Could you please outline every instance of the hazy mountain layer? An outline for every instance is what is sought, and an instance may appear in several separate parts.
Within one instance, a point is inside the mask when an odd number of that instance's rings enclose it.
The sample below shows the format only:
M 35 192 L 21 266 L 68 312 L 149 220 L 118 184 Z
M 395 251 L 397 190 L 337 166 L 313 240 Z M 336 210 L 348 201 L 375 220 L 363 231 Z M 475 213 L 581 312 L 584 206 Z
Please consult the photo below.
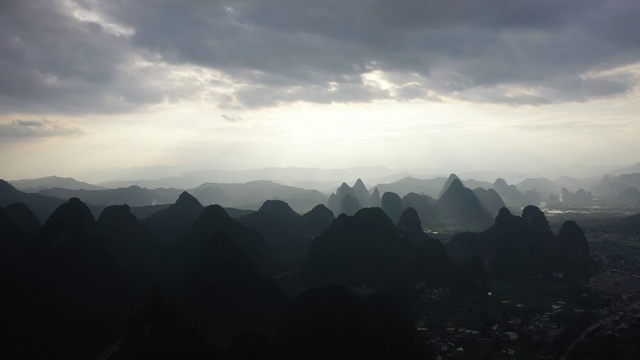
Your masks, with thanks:
M 37 192 L 43 190 L 55 188 L 74 190 L 102 190 L 107 188 L 95 185 L 84 182 L 78 181 L 72 178 L 66 178 L 55 176 L 50 176 L 41 178 L 16 180 L 10 181 L 11 184 L 18 189 L 27 192 Z

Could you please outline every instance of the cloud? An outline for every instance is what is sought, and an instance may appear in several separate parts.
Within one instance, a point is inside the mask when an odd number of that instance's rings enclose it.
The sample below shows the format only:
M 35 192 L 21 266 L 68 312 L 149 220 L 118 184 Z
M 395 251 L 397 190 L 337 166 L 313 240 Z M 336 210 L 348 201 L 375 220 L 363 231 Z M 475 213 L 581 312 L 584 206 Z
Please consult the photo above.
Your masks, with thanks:
M 223 114 L 220 116 L 225 120 L 233 123 L 238 122 L 243 120 L 241 116 L 237 115 Z
M 50 137 L 74 137 L 84 135 L 84 130 L 64 122 L 51 120 L 22 120 L 18 119 L 7 123 L 0 123 L 0 138 L 5 139 L 23 139 Z
M 329 103 L 371 102 L 376 100 L 415 101 L 446 101 L 452 99 L 481 103 L 528 105 L 587 101 L 624 95 L 639 85 L 637 78 L 586 79 L 584 75 L 624 67 L 637 62 L 640 57 L 640 24 L 634 15 L 640 13 L 640 2 L 633 0 L 568 0 L 560 3 L 552 0 L 504 1 L 500 0 L 402 1 L 366 0 L 345 1 L 246 0 L 190 1 L 167 0 L 115 1 L 9 1 L 4 1 L 0 17 L 0 107 L 6 111 L 124 112 L 164 102 L 207 101 L 229 108 L 269 107 L 298 102 Z M 197 72 L 218 74 L 216 80 L 206 81 Z M 384 82 L 370 82 L 373 75 Z

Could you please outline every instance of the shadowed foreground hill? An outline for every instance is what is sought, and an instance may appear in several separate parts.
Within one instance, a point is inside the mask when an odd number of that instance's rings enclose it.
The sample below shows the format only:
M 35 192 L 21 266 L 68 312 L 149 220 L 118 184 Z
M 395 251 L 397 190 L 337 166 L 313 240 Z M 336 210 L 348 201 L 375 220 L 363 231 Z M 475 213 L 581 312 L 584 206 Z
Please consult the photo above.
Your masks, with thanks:
M 205 239 L 200 246 L 200 254 L 197 266 L 190 277 L 185 300 L 192 312 L 195 325 L 204 332 L 208 332 L 215 328 L 219 331 L 238 332 L 248 329 L 254 329 L 271 334 L 275 329 L 290 301 L 289 295 L 269 277 L 262 275 L 239 240 L 223 230 L 213 234 Z
M 239 218 L 237 221 L 247 227 L 257 230 L 264 238 L 266 242 L 272 245 L 287 246 L 294 246 L 301 243 L 302 239 L 299 229 L 302 216 L 293 211 L 286 202 L 278 200 L 267 200 L 257 211 Z
M 366 208 L 359 211 L 353 216 L 341 215 L 319 236 L 313 241 L 302 271 L 302 279 L 306 285 L 340 284 L 347 285 L 358 285 L 365 284 L 382 287 L 398 283 L 412 283 L 416 281 L 433 282 L 435 275 L 416 265 L 421 263 L 420 259 L 431 256 L 429 244 L 423 249 L 406 234 L 397 228 L 381 208 Z M 423 243 L 426 239 L 420 239 Z
M 104 347 L 121 333 L 124 322 L 133 309 L 132 293 L 125 277 L 114 260 L 101 245 L 102 237 L 97 223 L 88 207 L 78 199 L 72 199 L 54 211 L 31 242 L 28 237 L 18 240 L 29 243 L 25 246 L 14 248 L 11 257 L 13 264 L 5 262 L 1 270 L 4 306 L 12 310 L 3 319 L 2 326 L 11 325 L 7 332 L 12 334 L 13 343 L 9 349 L 28 358 L 45 358 L 49 356 L 61 358 L 87 357 Z
M 331 223 L 335 220 L 334 214 L 324 205 L 320 204 L 315 207 L 310 211 L 304 214 L 301 219 L 301 226 L 303 233 L 315 237 L 321 234 L 325 229 L 329 227 Z
M 102 245 L 114 258 L 123 270 L 136 285 L 139 294 L 143 295 L 150 289 L 148 281 L 148 274 L 154 273 L 156 268 L 165 266 L 162 260 L 165 253 L 170 252 L 171 243 L 157 233 L 146 228 L 135 216 L 128 205 L 116 205 L 105 208 L 98 219 L 98 224 L 103 237 Z
M 312 239 L 326 229 L 334 219 L 333 213 L 323 205 L 318 205 L 302 216 L 293 211 L 286 202 L 278 200 L 267 200 L 259 210 L 250 214 L 241 217 L 236 220 L 250 229 L 254 229 L 261 234 L 268 246 L 276 255 L 290 258 L 292 252 L 301 254 L 297 257 L 303 256 L 310 244 Z
M 398 223 L 398 229 L 404 232 L 417 246 L 414 252 L 411 267 L 416 273 L 417 277 L 429 284 L 434 285 L 443 285 L 451 282 L 454 269 L 453 263 L 450 260 L 443 245 L 439 240 L 429 237 L 423 230 L 417 211 L 409 206 L 402 214 Z
M 169 243 L 161 243 L 162 252 L 151 258 L 150 272 L 155 284 L 159 285 L 183 309 L 188 324 L 207 340 L 219 343 L 230 343 L 237 334 L 247 329 L 255 329 L 265 333 L 273 332 L 289 301 L 288 295 L 268 276 L 278 271 L 277 267 L 262 238 L 256 231 L 245 227 L 230 217 L 221 206 L 213 205 L 203 209 L 183 238 Z M 151 336 L 137 342 L 136 349 L 143 352 L 153 351 L 149 346 L 163 346 L 161 337 Z M 190 333 L 187 339 L 168 339 L 169 343 L 177 341 L 195 341 L 201 351 L 208 352 L 212 348 L 202 347 L 198 335 L 185 327 Z M 154 319 L 141 319 L 151 325 Z M 177 334 L 174 329 L 164 329 L 173 334 Z M 134 231 L 138 226 L 131 226 L 129 231 Z M 177 343 L 178 348 L 188 345 Z M 161 328 L 166 325 L 158 324 Z
M 10 184 L 3 180 L 0 180 L 0 205 L 5 206 L 19 202 L 26 204 L 30 209 L 38 218 L 42 223 L 52 214 L 55 209 L 65 202 L 62 200 L 37 194 L 32 194 L 20 191 L 15 188 Z
M 7 216 L 21 229 L 26 232 L 34 234 L 38 232 L 41 227 L 41 222 L 37 217 L 29 208 L 26 204 L 22 203 L 14 203 L 5 207 L 4 210 Z
M 143 220 L 143 224 L 150 229 L 170 238 L 175 238 L 185 234 L 189 230 L 204 208 L 197 199 L 186 192 L 183 192 L 174 204 L 149 216 Z
M 501 209 L 492 226 L 483 232 L 479 233 L 462 233 L 454 236 L 448 244 L 449 254 L 456 259 L 464 259 L 473 256 L 478 256 L 489 262 L 489 273 L 492 278 L 526 278 L 543 276 L 549 278 L 555 273 L 562 273 L 562 278 L 571 280 L 586 279 L 590 276 L 589 266 L 590 256 L 587 240 L 578 225 L 571 221 L 565 222 L 557 237 L 550 229 L 549 224 L 543 212 L 535 206 L 528 206 L 524 208 L 521 216 L 512 215 L 507 208 Z
M 122 340 L 120 350 L 113 355 L 112 359 L 117 360 L 151 359 L 195 359 L 199 360 L 218 359 L 228 359 L 225 353 L 209 344 L 191 325 L 177 303 L 160 288 L 155 288 L 147 295 L 144 305 L 137 312 L 130 324 L 125 336 Z
M 347 288 L 336 286 L 328 286 L 308 290 L 297 297 L 291 306 L 277 333 L 276 343 L 283 359 L 415 359 L 428 358 L 429 353 L 420 340 L 410 318 L 401 311 L 394 301 L 384 295 L 375 295 L 364 301 L 357 297 Z
M 262 236 L 256 231 L 246 227 L 229 216 L 221 206 L 217 205 L 211 205 L 204 208 L 199 217 L 195 220 L 184 241 L 185 246 L 200 248 L 204 242 L 214 234 L 222 231 L 231 235 L 247 255 L 251 261 L 262 274 L 269 275 L 275 274 L 279 269 L 273 257 L 270 253 Z
M 127 205 L 106 207 L 97 222 L 88 207 L 78 199 L 74 198 L 56 209 L 37 234 L 32 235 L 22 230 L 0 207 L 0 277 L 3 287 L 3 305 L 12 310 L 3 316 L 0 328 L 11 335 L 12 344 L 1 349 L 2 358 L 94 358 L 126 334 L 127 323 L 132 327 L 119 358 L 158 357 L 157 349 L 164 349 L 171 354 L 211 355 L 220 353 L 205 342 L 230 343 L 238 333 L 251 329 L 268 334 L 273 333 L 290 300 L 288 295 L 270 278 L 260 272 L 271 274 L 275 271 L 272 259 L 260 235 L 236 222 L 219 206 L 210 206 L 204 209 L 187 231 L 187 237 L 168 243 L 138 221 Z M 172 299 L 178 309 L 174 311 L 164 305 L 153 292 L 137 318 L 131 322 L 135 309 L 142 304 L 143 295 L 157 286 Z M 185 321 L 174 321 L 178 313 L 185 313 Z

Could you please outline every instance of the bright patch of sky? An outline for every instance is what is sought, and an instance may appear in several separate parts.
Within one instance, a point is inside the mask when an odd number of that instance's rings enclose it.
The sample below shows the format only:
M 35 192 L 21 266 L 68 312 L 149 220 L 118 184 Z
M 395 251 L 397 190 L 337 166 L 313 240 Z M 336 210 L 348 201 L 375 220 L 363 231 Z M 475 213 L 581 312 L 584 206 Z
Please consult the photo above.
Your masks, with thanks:
M 598 165 L 638 163 L 640 123 L 640 44 L 636 35 L 640 28 L 633 14 L 640 10 L 638 1 L 566 1 L 560 6 L 554 1 L 489 2 L 475 1 L 409 3 L 360 1 L 332 5 L 289 1 L 239 2 L 219 1 L 206 4 L 181 1 L 102 2 L 70 1 L 7 1 L 0 14 L 0 87 L 0 177 L 10 179 L 52 175 L 77 176 L 88 169 L 186 164 L 194 168 L 238 169 L 287 166 L 333 168 L 376 165 L 397 169 L 505 170 L 537 173 L 578 163 Z

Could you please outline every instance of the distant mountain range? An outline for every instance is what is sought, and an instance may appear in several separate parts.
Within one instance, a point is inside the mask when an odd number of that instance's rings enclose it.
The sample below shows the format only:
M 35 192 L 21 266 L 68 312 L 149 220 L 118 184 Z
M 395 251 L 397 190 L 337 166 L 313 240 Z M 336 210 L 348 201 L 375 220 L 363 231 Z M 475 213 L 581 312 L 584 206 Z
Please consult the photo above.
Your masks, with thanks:
M 90 204 L 107 206 L 112 205 L 126 204 L 130 206 L 139 206 L 156 205 L 173 203 L 178 197 L 183 190 L 173 188 L 163 189 L 148 189 L 135 186 L 125 188 L 94 190 L 76 190 L 60 188 L 47 189 L 39 191 L 39 194 L 65 200 L 70 198 L 77 197 Z
M 325 203 L 328 196 L 316 190 L 310 190 L 283 185 L 268 181 L 253 181 L 246 183 L 225 184 L 219 183 L 205 183 L 187 190 L 197 198 L 203 205 L 219 204 L 225 207 L 231 207 L 250 210 L 258 210 L 264 201 L 273 199 L 286 201 L 296 211 L 303 213 L 308 211 L 318 204 Z M 149 189 L 134 185 L 125 188 L 111 189 L 99 188 L 91 190 L 77 189 L 78 184 L 84 184 L 68 178 L 64 183 L 75 189 L 56 187 L 54 186 L 60 184 L 59 178 L 38 178 L 36 182 L 42 190 L 37 191 L 37 195 L 64 200 L 75 197 L 82 199 L 86 203 L 98 206 L 104 206 L 124 204 L 135 207 L 170 204 L 176 201 L 183 189 L 171 188 L 163 188 Z M 18 183 L 25 184 L 27 180 L 22 180 Z M 28 188 L 35 190 L 34 186 Z M 50 214 L 49 209 L 45 213 Z
M 295 211 L 303 214 L 319 204 L 326 204 L 337 215 L 349 207 L 348 215 L 363 207 L 380 206 L 384 193 L 396 193 L 401 199 L 410 194 L 422 204 L 421 219 L 428 222 L 425 212 L 434 211 L 425 209 L 424 202 L 414 196 L 425 196 L 433 200 L 429 206 L 433 206 L 450 184 L 450 178 L 443 176 L 424 178 L 394 173 L 385 167 L 366 167 L 331 170 L 293 167 L 289 168 L 274 168 L 239 171 L 214 171 L 184 172 L 180 175 L 152 180 L 119 181 L 102 184 L 117 187 L 111 189 L 73 179 L 54 176 L 32 179 L 15 180 L 10 182 L 13 188 L 24 193 L 18 196 L 15 192 L 1 203 L 7 203 L 12 200 L 28 203 L 40 219 L 46 218 L 59 201 L 75 197 L 82 199 L 96 215 L 104 206 L 126 204 L 132 207 L 131 211 L 144 218 L 157 210 L 149 206 L 166 205 L 175 202 L 181 192 L 186 190 L 194 196 L 204 205 L 219 204 L 227 208 L 257 211 L 266 200 L 283 200 Z M 622 168 L 601 168 L 611 175 L 579 179 L 565 176 L 553 179 L 542 177 L 526 179 L 511 185 L 501 177 L 492 182 L 459 178 L 465 187 L 473 190 L 490 214 L 495 215 L 502 205 L 521 207 L 528 205 L 553 204 L 587 204 L 597 200 L 636 206 L 640 184 L 640 163 Z M 261 176 L 323 189 L 328 192 L 336 189 L 333 198 L 320 191 L 301 187 L 292 186 L 269 180 L 260 180 L 244 182 L 197 182 L 205 178 L 236 179 L 252 179 Z M 357 176 L 358 172 L 375 179 L 386 179 L 392 182 L 376 182 L 371 193 Z M 356 178 L 354 188 L 348 187 L 344 181 L 339 187 L 339 175 L 345 179 Z M 471 173 L 485 178 L 492 173 Z M 26 195 L 36 193 L 46 197 L 42 198 Z M 489 190 L 496 192 L 502 200 L 497 199 Z
M 287 202 L 292 209 L 300 213 L 304 213 L 310 210 L 317 205 L 327 201 L 328 196 L 316 190 L 310 190 L 283 185 L 270 181 L 252 181 L 247 183 L 239 184 L 206 183 L 192 189 L 187 190 L 194 196 L 204 205 L 215 204 L 243 209 L 258 210 L 266 200 L 281 200 Z
M 15 180 L 9 182 L 16 188 L 23 191 L 32 193 L 53 188 L 58 188 L 72 190 L 103 190 L 107 188 L 75 180 L 72 178 L 66 178 L 55 176 L 50 176 L 42 178 Z

